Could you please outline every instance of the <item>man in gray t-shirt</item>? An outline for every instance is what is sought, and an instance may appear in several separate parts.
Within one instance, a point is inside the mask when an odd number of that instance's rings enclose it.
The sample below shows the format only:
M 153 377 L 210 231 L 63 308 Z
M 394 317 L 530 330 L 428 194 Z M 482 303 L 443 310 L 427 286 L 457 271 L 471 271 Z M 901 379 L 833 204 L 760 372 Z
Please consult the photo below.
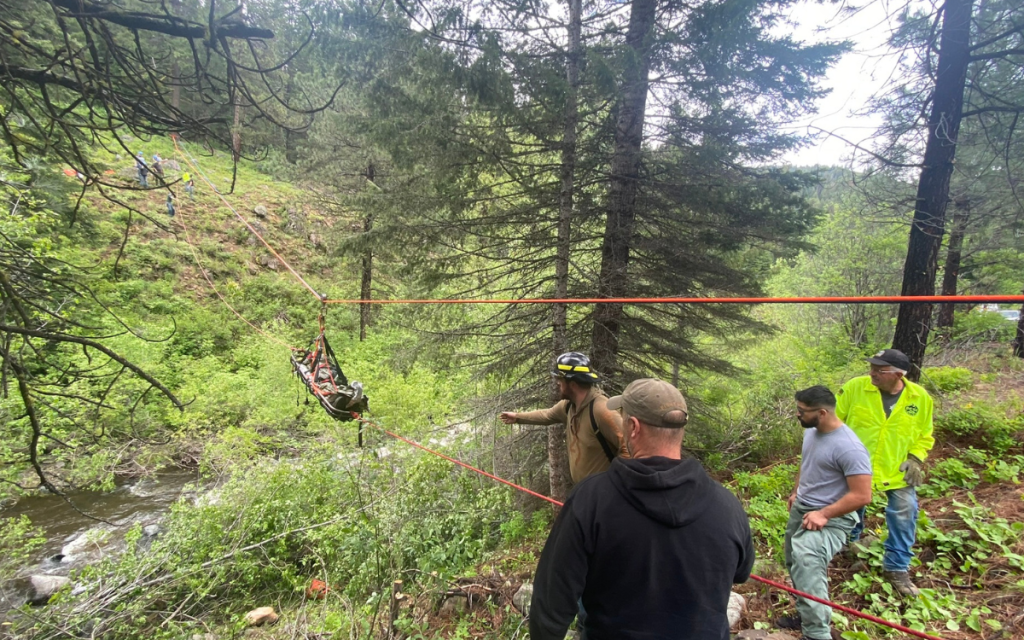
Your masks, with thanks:
M 825 386 L 815 386 L 796 393 L 798 419 L 805 431 L 802 449 L 802 458 L 795 489 L 788 499 L 790 514 L 785 540 L 785 561 L 796 589 L 824 599 L 828 598 L 827 565 L 845 542 L 857 519 L 856 511 L 871 501 L 871 464 L 868 452 L 859 439 L 835 414 L 836 398 Z M 777 624 L 785 628 L 801 629 L 805 640 L 830 640 L 831 608 L 799 597 L 797 603 L 798 617 L 788 616 L 778 619 Z

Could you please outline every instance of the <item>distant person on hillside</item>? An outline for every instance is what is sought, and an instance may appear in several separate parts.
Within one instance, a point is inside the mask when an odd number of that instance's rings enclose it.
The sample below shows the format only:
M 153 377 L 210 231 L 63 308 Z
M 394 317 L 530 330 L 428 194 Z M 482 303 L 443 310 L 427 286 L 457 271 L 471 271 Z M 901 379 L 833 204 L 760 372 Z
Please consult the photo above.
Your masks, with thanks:
M 185 190 L 189 197 L 189 201 L 194 199 L 194 181 L 190 173 L 186 172 L 182 174 L 182 181 L 183 181 Z
M 840 390 L 836 412 L 838 418 L 848 424 L 870 453 L 873 467 L 873 488 L 887 493 L 887 505 L 885 514 L 888 530 L 883 561 L 883 575 L 903 595 L 916 596 L 919 592 L 910 579 L 909 570 L 915 541 L 918 510 L 916 488 L 923 483 L 923 462 L 934 445 L 933 430 L 933 400 L 924 388 L 903 378 L 911 367 L 910 359 L 899 350 L 886 349 L 867 359 L 870 366 L 870 374 L 849 380 Z M 861 520 L 851 533 L 850 540 L 856 543 L 864 527 L 864 508 L 859 513 Z
M 162 182 L 164 178 L 164 173 L 162 165 L 162 161 L 158 153 L 153 155 L 152 170 L 153 172 Z
M 175 213 L 175 197 L 173 191 L 168 191 L 166 202 L 167 211 L 170 217 L 174 217 Z
M 541 425 L 566 424 L 566 438 L 569 456 L 570 473 L 574 484 L 589 476 L 607 470 L 612 459 L 625 453 L 622 443 L 620 428 L 621 424 L 619 415 L 607 409 L 607 398 L 597 385 L 600 381 L 598 374 L 593 371 L 588 356 L 578 352 L 568 352 L 557 357 L 552 374 L 556 379 L 561 400 L 549 409 L 522 413 L 504 412 L 499 416 L 504 423 Z
M 587 613 L 581 637 L 588 640 L 728 640 L 730 636 L 727 608 L 732 584 L 746 582 L 756 558 L 747 515 L 737 497 L 708 476 L 696 458 L 681 459 L 681 446 L 688 417 L 685 399 L 673 385 L 657 379 L 640 379 L 629 384 L 622 395 L 607 400 L 608 409 L 621 411 L 623 436 L 630 458 L 615 457 L 607 472 L 590 476 L 575 486 L 556 519 L 539 560 L 529 615 L 529 628 L 531 640 L 563 640 L 580 600 Z
M 786 502 L 790 513 L 785 536 L 785 562 L 795 589 L 828 600 L 828 563 L 847 541 L 850 533 L 860 519 L 856 512 L 871 502 L 871 461 L 867 450 L 854 433 L 835 415 L 836 397 L 825 386 L 816 386 L 795 393 L 797 418 L 804 430 L 801 461 L 794 490 Z M 797 617 L 785 616 L 776 621 L 779 627 L 802 630 L 803 640 L 831 640 L 831 607 L 802 598 L 796 598 Z
M 135 159 L 137 171 L 137 176 L 141 187 L 148 187 L 147 176 L 148 178 L 149 168 L 145 160 L 143 152 L 140 150 L 137 154 Z

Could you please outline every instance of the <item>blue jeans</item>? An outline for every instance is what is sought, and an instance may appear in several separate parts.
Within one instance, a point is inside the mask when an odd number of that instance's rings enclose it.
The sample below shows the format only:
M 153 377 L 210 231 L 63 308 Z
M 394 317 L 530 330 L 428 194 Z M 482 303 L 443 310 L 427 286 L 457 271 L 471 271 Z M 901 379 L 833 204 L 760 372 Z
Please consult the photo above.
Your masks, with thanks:
M 911 487 L 886 491 L 887 501 L 885 516 L 889 534 L 884 544 L 885 552 L 883 559 L 883 569 L 887 571 L 908 571 L 913 557 L 912 548 L 916 539 L 916 525 L 918 513 L 918 502 L 915 489 Z M 850 542 L 857 542 L 864 528 L 865 508 L 858 510 L 860 521 L 850 533 Z

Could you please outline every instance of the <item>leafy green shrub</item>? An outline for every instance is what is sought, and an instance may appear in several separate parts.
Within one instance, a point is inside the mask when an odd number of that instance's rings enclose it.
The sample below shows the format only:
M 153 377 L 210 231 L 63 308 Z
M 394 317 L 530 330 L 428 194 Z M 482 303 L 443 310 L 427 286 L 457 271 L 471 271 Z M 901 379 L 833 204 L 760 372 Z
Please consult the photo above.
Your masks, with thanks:
M 952 488 L 961 488 L 972 489 L 978 484 L 979 476 L 973 469 L 957 458 L 947 458 L 934 464 L 929 472 L 928 482 L 917 491 L 924 497 L 936 497 L 944 495 Z
M 528 519 L 521 511 L 516 511 L 509 520 L 499 526 L 504 547 L 510 547 L 514 545 L 532 540 L 542 542 L 547 534 L 549 522 L 546 511 L 536 511 Z
M 789 515 L 786 505 L 786 499 L 793 489 L 793 482 L 798 468 L 797 464 L 783 464 L 761 472 L 738 472 L 733 479 L 734 489 L 743 502 L 750 518 L 751 529 L 756 541 L 772 555 L 781 562 L 786 525 Z
M 935 418 L 935 425 L 940 431 L 955 437 L 972 441 L 979 441 L 992 451 L 1005 452 L 1017 444 L 1016 434 L 1024 428 L 1024 418 L 1018 415 L 1011 419 L 1006 417 L 1006 412 L 982 403 L 969 403 Z
M 950 335 L 951 342 L 960 344 L 974 342 L 1008 342 L 1012 340 L 1015 329 L 1014 325 L 998 313 L 987 311 L 973 311 L 969 313 L 955 315 L 953 329 Z
M 32 556 L 33 552 L 44 544 L 45 540 L 25 514 L 18 517 L 0 518 L 0 590 L 2 590 L 5 579 L 14 576 L 16 571 Z
M 960 367 L 931 367 L 923 370 L 923 385 L 931 392 L 949 393 L 973 388 L 973 375 L 970 370 Z
M 84 603 L 113 602 L 93 622 L 98 636 L 115 639 L 190 637 L 189 622 L 176 623 L 175 629 L 162 629 L 163 617 L 151 615 L 161 603 L 193 598 L 197 604 L 189 615 L 205 624 L 234 627 L 253 602 L 276 602 L 282 609 L 299 602 L 312 577 L 333 585 L 332 594 L 324 603 L 323 628 L 338 630 L 340 636 L 370 637 L 360 631 L 363 621 L 372 619 L 381 603 L 386 607 L 391 581 L 402 575 L 416 576 L 413 585 L 426 590 L 445 588 L 453 575 L 464 575 L 506 538 L 540 536 L 546 528 L 545 514 L 513 518 L 512 492 L 451 466 L 450 462 L 412 452 L 396 452 L 382 458 L 353 451 L 339 454 L 332 444 L 297 461 L 261 459 L 249 465 L 237 465 L 225 484 L 196 499 L 177 502 L 165 522 L 165 529 L 145 554 L 134 547 L 141 530 L 130 532 L 126 552 L 85 570 L 75 583 L 96 586 L 49 607 L 44 614 L 73 627 L 84 622 L 76 613 Z M 138 576 L 147 575 L 147 588 L 138 589 Z M 234 441 L 245 443 L 248 437 L 239 430 Z
M 1015 456 L 1011 462 L 1004 460 L 992 460 L 986 465 L 986 469 L 982 472 L 982 476 L 986 482 L 993 483 L 1006 482 L 1014 484 L 1020 484 L 1019 476 L 1024 460 L 1021 456 Z

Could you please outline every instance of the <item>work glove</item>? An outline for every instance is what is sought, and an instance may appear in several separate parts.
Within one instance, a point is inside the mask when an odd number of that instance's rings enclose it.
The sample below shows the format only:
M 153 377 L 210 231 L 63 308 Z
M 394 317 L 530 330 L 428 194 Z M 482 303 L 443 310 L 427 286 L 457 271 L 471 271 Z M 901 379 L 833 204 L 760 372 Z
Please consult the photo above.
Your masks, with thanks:
M 908 454 L 908 458 L 900 465 L 899 470 L 904 473 L 904 481 L 911 487 L 917 487 L 923 484 L 924 478 L 923 467 L 923 462 L 912 454 Z

